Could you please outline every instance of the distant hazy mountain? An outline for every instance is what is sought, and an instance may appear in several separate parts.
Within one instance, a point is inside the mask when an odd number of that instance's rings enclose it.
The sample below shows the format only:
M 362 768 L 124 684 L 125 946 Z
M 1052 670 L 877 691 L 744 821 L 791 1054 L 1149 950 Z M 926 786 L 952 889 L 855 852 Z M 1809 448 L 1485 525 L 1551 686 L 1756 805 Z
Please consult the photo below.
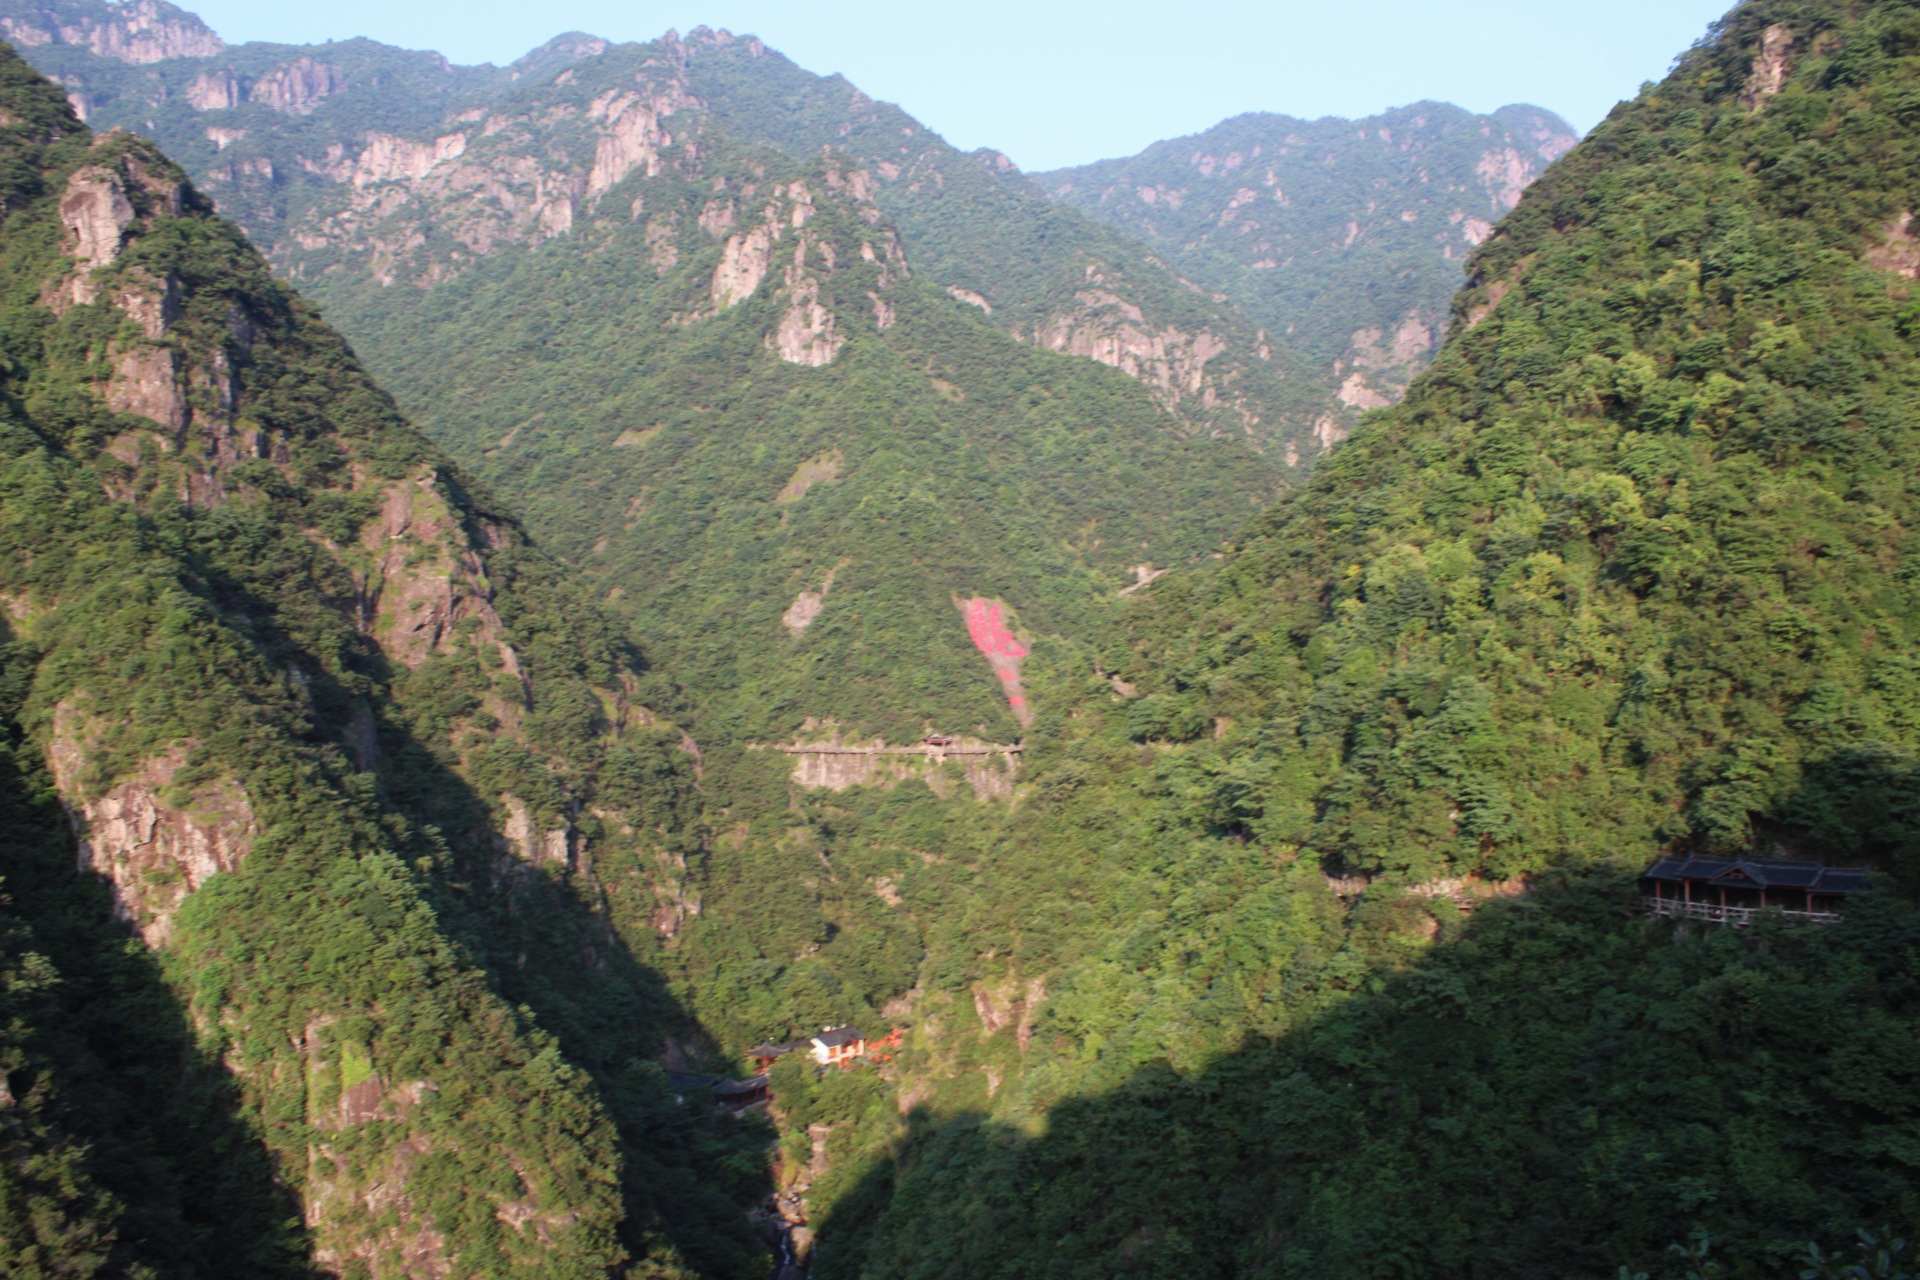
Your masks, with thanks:
M 1197 135 L 1157 143 L 1135 156 L 1035 175 L 1052 196 L 1138 238 L 1186 277 L 1229 299 L 1334 384 L 1339 404 L 1350 411 L 1397 402 L 1411 376 L 1430 360 L 1446 328 L 1449 301 L 1462 282 L 1461 264 L 1548 163 L 1572 147 L 1577 136 L 1557 115 L 1529 106 L 1509 106 L 1483 116 L 1443 103 L 1421 102 L 1360 120 L 1303 120 L 1260 112 L 1238 116 Z

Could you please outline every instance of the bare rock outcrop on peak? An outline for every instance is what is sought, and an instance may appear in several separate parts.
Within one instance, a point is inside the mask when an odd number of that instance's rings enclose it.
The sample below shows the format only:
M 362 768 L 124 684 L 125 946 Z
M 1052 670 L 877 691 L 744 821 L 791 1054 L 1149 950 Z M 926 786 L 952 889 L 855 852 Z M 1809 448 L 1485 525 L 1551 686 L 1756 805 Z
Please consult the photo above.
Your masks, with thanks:
M 101 0 L 81 5 L 13 1 L 0 10 L 0 34 L 17 46 L 29 49 L 49 45 L 75 45 L 103 58 L 140 65 L 178 58 L 199 58 L 215 55 L 226 47 L 223 41 L 196 16 L 164 0 L 132 0 L 128 3 L 111 3 Z
M 429 466 L 413 477 L 388 483 L 381 491 L 380 514 L 361 531 L 361 542 L 372 558 L 363 574 L 356 574 L 356 597 L 360 624 L 390 660 L 408 669 L 417 669 L 431 656 L 463 643 L 489 650 L 502 673 L 512 680 L 523 679 L 516 653 L 506 640 L 478 552 L 465 538 L 435 470 Z
M 260 103 L 280 113 L 299 116 L 309 114 L 325 99 L 346 89 L 346 77 L 337 66 L 310 56 L 302 56 L 276 69 L 254 82 L 248 94 L 249 101 Z
M 1776 23 L 1767 27 L 1762 34 L 1759 48 L 1754 57 L 1750 74 L 1739 100 L 1750 111 L 1758 110 L 1781 91 L 1789 73 L 1796 42 L 1795 32 L 1785 24 Z

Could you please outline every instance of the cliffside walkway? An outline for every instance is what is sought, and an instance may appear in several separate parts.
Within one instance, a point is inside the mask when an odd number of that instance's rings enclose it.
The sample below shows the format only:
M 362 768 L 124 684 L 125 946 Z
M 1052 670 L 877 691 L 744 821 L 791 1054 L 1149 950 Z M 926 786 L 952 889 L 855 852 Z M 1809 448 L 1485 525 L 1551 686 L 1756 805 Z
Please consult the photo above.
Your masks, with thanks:
M 776 744 L 769 749 L 792 755 L 887 756 L 922 756 L 940 759 L 1020 754 L 1024 748 L 1019 744 L 954 745 L 941 747 L 918 744 L 907 746 L 858 746 L 834 744 Z

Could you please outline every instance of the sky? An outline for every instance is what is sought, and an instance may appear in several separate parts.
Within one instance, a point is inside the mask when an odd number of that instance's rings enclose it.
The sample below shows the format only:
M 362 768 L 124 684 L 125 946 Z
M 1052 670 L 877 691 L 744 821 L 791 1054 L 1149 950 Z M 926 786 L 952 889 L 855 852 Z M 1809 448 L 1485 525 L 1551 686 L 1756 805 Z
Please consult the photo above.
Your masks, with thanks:
M 255 39 L 302 43 L 365 36 L 405 47 L 436 49 L 458 63 L 506 63 L 565 30 L 582 30 L 614 40 L 642 40 L 703 24 L 759 37 L 810 71 L 843 74 L 872 97 L 897 103 L 959 147 L 996 147 L 1031 172 L 1135 153 L 1156 140 L 1192 133 L 1244 111 L 1356 117 L 1421 99 L 1449 101 L 1478 112 L 1521 101 L 1554 110 L 1584 132 L 1704 33 L 1732 0 L 1137 0 L 969 0 L 932 4 L 896 0 L 523 0 L 179 0 L 233 44 Z

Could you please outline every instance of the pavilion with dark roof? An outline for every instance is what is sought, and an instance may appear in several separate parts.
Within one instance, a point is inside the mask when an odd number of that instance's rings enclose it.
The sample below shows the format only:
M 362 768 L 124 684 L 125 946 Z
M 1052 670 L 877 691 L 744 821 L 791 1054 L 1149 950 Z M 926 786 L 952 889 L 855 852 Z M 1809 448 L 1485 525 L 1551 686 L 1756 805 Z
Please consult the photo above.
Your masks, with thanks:
M 1672 856 L 1659 859 L 1641 878 L 1642 902 L 1652 914 L 1745 926 L 1764 911 L 1778 911 L 1791 918 L 1820 923 L 1839 922 L 1847 897 L 1867 890 L 1870 878 L 1867 867 L 1831 867 L 1821 862 Z

